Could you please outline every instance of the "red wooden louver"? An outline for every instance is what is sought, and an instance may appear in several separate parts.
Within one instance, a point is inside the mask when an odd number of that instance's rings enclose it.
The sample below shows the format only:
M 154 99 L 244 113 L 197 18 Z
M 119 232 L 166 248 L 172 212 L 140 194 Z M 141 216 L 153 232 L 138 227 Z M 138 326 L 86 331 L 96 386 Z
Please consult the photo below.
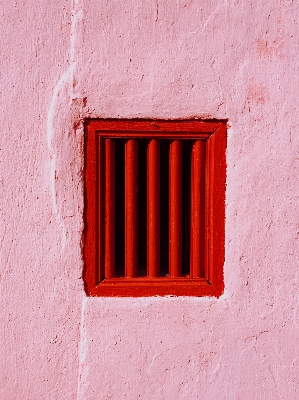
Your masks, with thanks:
M 86 292 L 92 296 L 131 296 L 135 297 L 160 295 L 193 296 L 219 296 L 223 293 L 224 233 L 225 211 L 226 143 L 226 121 L 210 121 L 192 120 L 182 121 L 118 120 L 90 119 L 85 122 L 85 243 L 84 251 L 85 261 L 84 277 Z

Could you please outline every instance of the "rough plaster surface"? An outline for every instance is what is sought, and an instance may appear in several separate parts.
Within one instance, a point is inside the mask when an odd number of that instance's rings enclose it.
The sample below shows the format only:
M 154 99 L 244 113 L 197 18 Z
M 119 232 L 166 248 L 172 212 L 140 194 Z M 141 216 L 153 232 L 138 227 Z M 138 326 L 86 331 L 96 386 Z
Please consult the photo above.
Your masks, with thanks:
M 1 133 L 0 137 L 1 159 L 1 315 L 0 399 L 172 399 L 299 399 L 298 263 L 299 212 L 298 201 L 298 136 L 299 12 L 297 3 L 291 0 L 247 1 L 138 0 L 82 0 L 55 2 L 17 0 L 0 2 L 2 55 L 0 59 Z M 82 122 L 85 117 L 186 118 L 190 117 L 227 118 L 229 123 L 227 158 L 225 294 L 220 298 L 160 298 L 120 299 L 86 298 L 82 283 L 83 135 Z

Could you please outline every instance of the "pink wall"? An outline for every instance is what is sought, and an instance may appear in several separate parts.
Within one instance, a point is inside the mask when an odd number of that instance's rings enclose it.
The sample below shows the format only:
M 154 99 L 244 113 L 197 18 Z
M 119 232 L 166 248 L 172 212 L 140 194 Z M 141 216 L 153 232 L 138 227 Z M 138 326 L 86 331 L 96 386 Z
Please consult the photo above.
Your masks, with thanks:
M 299 211 L 298 190 L 299 28 L 298 4 L 290 0 L 270 0 L 262 3 L 252 0 L 211 1 L 173 0 L 75 0 L 71 1 L 18 0 L 1 2 L 1 50 L 0 67 L 1 93 L 1 221 L 1 320 L 0 399 L 171 399 L 299 399 L 298 260 Z M 83 198 L 82 194 L 83 136 L 82 120 L 86 117 L 186 118 L 190 117 L 229 118 L 227 183 L 225 293 L 221 298 L 150 298 L 124 299 L 86 298 L 83 288 L 81 246 Z

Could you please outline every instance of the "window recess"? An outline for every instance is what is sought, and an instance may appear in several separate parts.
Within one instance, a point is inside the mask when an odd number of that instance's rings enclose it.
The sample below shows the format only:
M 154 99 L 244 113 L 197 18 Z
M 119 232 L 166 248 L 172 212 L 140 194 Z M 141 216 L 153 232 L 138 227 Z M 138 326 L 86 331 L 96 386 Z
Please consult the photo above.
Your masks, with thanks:
M 226 122 L 193 120 L 182 121 L 89 119 L 85 124 L 85 238 L 84 255 L 85 259 L 84 280 L 87 294 L 93 296 L 162 296 L 166 295 L 187 296 L 219 296 L 223 291 L 225 196 L 226 158 Z

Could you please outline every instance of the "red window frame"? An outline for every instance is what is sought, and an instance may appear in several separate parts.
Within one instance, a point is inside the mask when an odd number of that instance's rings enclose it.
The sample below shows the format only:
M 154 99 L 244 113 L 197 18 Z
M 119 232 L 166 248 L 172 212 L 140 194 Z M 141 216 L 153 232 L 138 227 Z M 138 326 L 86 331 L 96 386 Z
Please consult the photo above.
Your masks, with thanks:
M 225 121 L 186 120 L 180 121 L 93 119 L 88 119 L 85 123 L 85 213 L 84 255 L 85 263 L 83 276 L 87 295 L 93 296 L 138 297 L 171 295 L 178 296 L 220 296 L 224 289 L 223 269 L 224 255 L 226 156 L 227 131 Z M 131 252 L 126 268 L 126 278 L 109 276 L 109 263 L 113 262 L 114 250 L 107 239 L 112 232 L 114 215 L 109 215 L 111 196 L 114 187 L 109 188 L 109 177 L 113 172 L 114 164 L 109 159 L 111 140 L 105 140 L 105 167 L 101 158 L 105 139 L 121 138 L 128 139 L 128 148 L 127 169 L 134 168 L 134 144 L 136 140 L 146 138 L 152 141 L 150 159 L 155 160 L 155 142 L 160 139 L 168 139 L 175 143 L 181 140 L 193 140 L 199 143 L 199 153 L 201 141 L 205 141 L 205 180 L 204 268 L 203 278 L 194 272 L 192 276 L 177 276 L 175 262 L 172 265 L 173 272 L 168 276 L 159 277 L 154 265 L 155 253 L 155 214 L 148 229 L 148 245 L 152 248 L 148 277 L 136 277 L 133 266 L 129 264 L 134 258 L 134 236 L 127 247 Z M 149 189 L 155 186 L 155 161 L 148 166 L 147 174 L 151 177 L 148 183 L 148 195 L 153 205 L 158 201 L 154 190 Z M 175 165 L 172 172 L 171 196 L 178 196 L 180 191 L 179 181 Z M 191 257 L 200 257 L 197 244 L 191 246 Z M 127 171 L 131 187 L 135 188 L 134 176 Z M 127 218 L 133 218 L 134 222 L 126 222 L 132 228 L 136 219 L 131 213 Z M 102 179 L 106 181 L 105 190 L 101 187 Z M 134 190 L 131 190 L 131 200 L 134 204 Z M 173 157 L 178 150 L 172 145 Z M 175 239 L 176 231 L 168 233 Z M 103 215 L 103 203 L 105 203 L 106 215 Z M 171 201 L 171 208 L 175 208 L 175 201 Z M 197 202 L 195 194 L 193 202 Z M 198 184 L 195 177 L 194 185 Z M 169 213 L 176 213 L 175 209 Z M 112 223 L 105 223 L 105 219 Z

